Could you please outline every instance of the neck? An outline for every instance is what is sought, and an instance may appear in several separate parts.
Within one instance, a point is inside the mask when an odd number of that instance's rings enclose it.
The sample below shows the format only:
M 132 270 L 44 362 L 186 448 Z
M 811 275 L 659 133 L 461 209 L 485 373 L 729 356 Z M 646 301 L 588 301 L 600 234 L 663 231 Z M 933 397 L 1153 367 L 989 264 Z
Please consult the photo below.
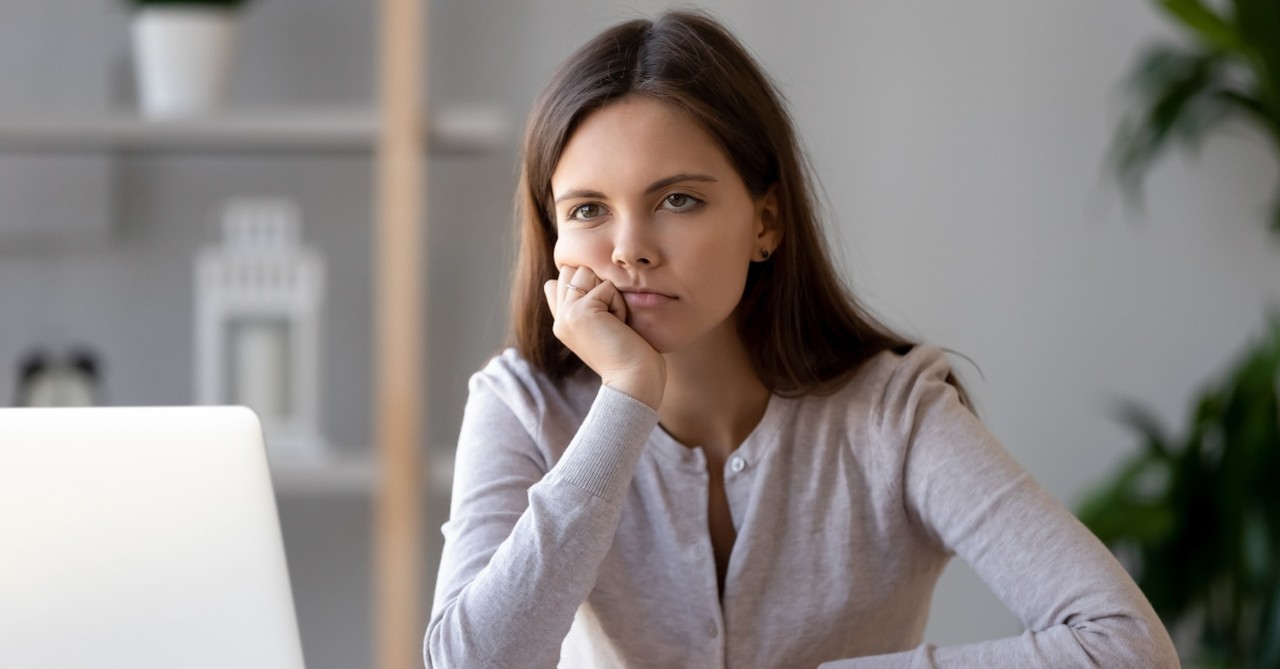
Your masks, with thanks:
M 768 404 L 770 394 L 756 373 L 744 345 L 734 330 L 727 328 L 718 336 L 707 336 L 703 341 L 674 353 L 665 354 L 667 374 L 666 386 L 659 412 L 660 422 L 668 433 L 687 446 L 697 446 L 722 457 L 737 447 L 751 432 L 760 421 Z

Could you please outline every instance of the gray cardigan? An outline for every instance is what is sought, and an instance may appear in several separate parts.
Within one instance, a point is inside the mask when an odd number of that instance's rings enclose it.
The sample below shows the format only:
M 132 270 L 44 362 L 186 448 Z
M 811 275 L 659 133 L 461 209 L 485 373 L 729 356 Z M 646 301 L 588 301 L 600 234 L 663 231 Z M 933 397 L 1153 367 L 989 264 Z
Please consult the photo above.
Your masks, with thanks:
M 818 667 L 866 668 L 963 667 L 1178 667 L 1168 635 L 1142 594 L 1105 548 L 1021 469 L 944 382 L 950 366 L 937 348 L 917 347 L 905 356 L 883 353 L 867 363 L 843 389 L 828 396 L 772 397 L 761 422 L 725 463 L 726 492 L 736 534 L 721 600 L 708 529 L 706 460 L 701 450 L 679 444 L 659 426 L 656 412 L 587 373 L 555 384 L 509 349 L 473 377 L 458 449 L 451 513 L 424 652 L 427 667 Z M 940 648 L 921 643 L 935 583 L 952 554 L 969 563 L 1027 629 L 1021 636 Z

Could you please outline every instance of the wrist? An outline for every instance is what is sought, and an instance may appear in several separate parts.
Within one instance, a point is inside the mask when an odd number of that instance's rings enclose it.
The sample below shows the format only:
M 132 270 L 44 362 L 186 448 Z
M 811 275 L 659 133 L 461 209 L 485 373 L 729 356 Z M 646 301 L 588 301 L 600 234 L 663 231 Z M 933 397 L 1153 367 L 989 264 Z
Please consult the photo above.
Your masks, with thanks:
M 660 372 L 644 372 L 640 373 L 627 373 L 602 377 L 602 384 L 642 402 L 656 411 L 660 406 L 665 388 L 665 374 Z

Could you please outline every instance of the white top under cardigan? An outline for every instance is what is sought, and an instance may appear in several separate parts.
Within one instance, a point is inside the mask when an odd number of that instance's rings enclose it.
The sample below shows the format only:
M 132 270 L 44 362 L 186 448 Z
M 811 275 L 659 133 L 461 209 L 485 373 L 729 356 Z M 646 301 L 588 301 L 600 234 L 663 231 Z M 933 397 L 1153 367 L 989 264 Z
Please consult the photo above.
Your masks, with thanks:
M 720 599 L 707 517 L 708 477 L 703 450 L 682 445 L 660 428 L 656 412 L 586 372 L 557 385 L 509 349 L 473 377 L 458 449 L 450 519 L 424 651 L 427 667 L 815 667 L 826 661 L 843 668 L 983 667 L 1178 667 L 1171 640 L 1140 591 L 1100 542 L 1020 468 L 944 382 L 950 366 L 937 348 L 917 347 L 904 356 L 885 352 L 868 362 L 842 390 L 828 396 L 772 397 L 761 422 L 725 463 L 725 487 L 736 535 Z M 935 582 L 953 553 L 968 563 L 1027 628 L 1021 636 L 957 646 L 921 645 Z

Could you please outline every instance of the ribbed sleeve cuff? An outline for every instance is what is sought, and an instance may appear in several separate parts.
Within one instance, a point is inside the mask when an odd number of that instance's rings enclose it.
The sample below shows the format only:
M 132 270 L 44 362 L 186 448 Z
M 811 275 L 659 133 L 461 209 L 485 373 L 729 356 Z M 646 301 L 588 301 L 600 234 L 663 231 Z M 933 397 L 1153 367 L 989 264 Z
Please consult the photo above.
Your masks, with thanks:
M 657 412 L 640 401 L 608 386 L 603 385 L 582 425 L 556 468 L 560 478 L 606 500 L 615 500 L 621 497 L 630 483 L 635 466 L 650 434 L 658 422 Z

